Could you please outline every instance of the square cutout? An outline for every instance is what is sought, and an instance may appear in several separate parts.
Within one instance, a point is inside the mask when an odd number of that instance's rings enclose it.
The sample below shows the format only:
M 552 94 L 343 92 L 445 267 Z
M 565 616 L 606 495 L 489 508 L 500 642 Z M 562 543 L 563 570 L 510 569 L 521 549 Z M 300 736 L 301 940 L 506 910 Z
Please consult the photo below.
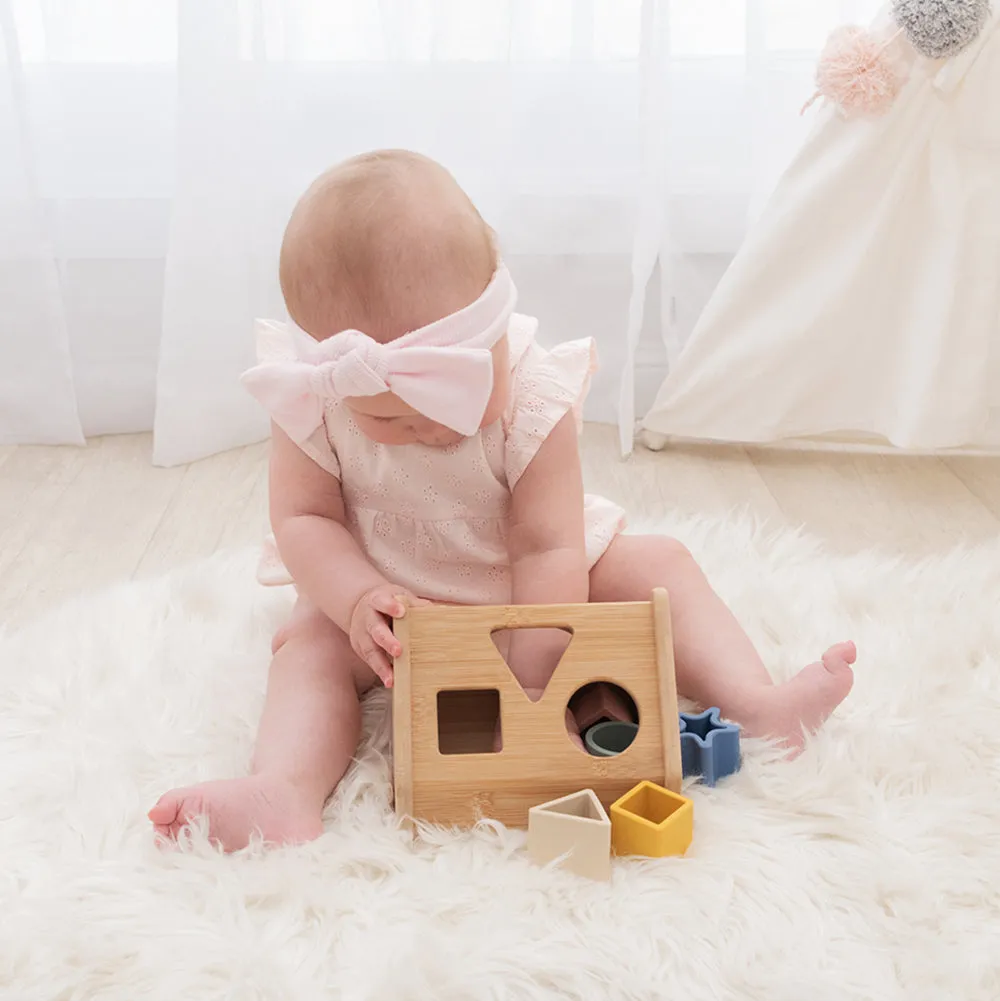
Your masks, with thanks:
M 499 690 L 495 689 L 447 690 L 437 692 L 437 728 L 439 753 L 443 755 L 457 755 L 491 753 L 499 752 L 502 747 L 502 739 Z

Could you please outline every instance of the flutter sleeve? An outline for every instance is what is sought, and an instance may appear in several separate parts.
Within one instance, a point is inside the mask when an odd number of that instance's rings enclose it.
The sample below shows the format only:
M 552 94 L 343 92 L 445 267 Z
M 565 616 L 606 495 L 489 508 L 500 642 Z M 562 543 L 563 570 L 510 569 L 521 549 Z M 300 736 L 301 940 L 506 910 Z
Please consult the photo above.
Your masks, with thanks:
M 548 351 L 533 341 L 526 349 L 514 372 L 510 411 L 507 426 L 505 461 L 508 486 L 512 490 L 551 431 L 566 414 L 573 411 L 578 427 L 582 424 L 582 406 L 590 387 L 591 378 L 597 367 L 597 354 L 593 339 L 587 338 L 563 343 Z

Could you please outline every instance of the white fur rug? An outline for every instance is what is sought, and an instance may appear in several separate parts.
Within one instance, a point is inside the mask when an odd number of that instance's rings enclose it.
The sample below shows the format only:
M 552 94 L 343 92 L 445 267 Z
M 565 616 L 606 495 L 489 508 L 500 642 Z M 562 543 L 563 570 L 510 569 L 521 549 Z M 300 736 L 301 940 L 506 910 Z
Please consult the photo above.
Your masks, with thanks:
M 596 884 L 533 866 L 524 856 L 522 834 L 486 827 L 467 834 L 432 831 L 414 845 L 394 827 L 388 805 L 385 702 L 369 702 L 370 740 L 328 812 L 327 833 L 311 846 L 223 857 L 197 831 L 182 851 L 157 852 L 143 814 L 161 791 L 175 784 L 240 773 L 247 767 L 265 679 L 269 636 L 289 606 L 289 595 L 255 586 L 252 553 L 234 553 L 155 582 L 128 585 L 79 600 L 0 643 L 0 996 L 6 999 L 349 999 L 353 1001 L 576 998 L 591 999 L 949 999 L 997 1001 L 1000 982 L 1000 544 L 913 566 L 877 557 L 829 558 L 812 541 L 792 534 L 766 535 L 751 525 L 668 524 L 693 548 L 781 677 L 836 640 L 853 636 L 861 651 L 854 694 L 797 762 L 784 763 L 764 744 L 748 744 L 743 772 L 712 790 L 694 786 L 696 838 L 686 859 L 616 863 L 610 884 Z

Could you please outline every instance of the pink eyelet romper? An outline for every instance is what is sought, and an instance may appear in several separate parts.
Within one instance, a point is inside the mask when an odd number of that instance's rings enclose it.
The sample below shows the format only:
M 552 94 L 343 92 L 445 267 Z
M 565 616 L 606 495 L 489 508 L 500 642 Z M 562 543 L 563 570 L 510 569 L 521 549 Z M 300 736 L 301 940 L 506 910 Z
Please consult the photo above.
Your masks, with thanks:
M 364 437 L 345 405 L 333 399 L 325 406 L 324 425 L 300 446 L 320 467 L 340 479 L 349 529 L 373 565 L 388 579 L 427 599 L 461 604 L 506 604 L 512 596 L 507 536 L 511 492 L 546 437 L 571 408 L 578 419 L 597 360 L 592 338 L 566 342 L 548 352 L 536 343 L 537 320 L 514 313 L 508 329 L 512 381 L 511 398 L 502 419 L 451 447 L 437 448 L 416 444 L 389 447 Z M 623 509 L 602 497 L 584 496 L 587 564 L 593 567 L 625 524 Z M 283 323 L 261 320 L 257 324 L 258 355 L 261 362 L 295 358 L 293 337 Z M 277 555 L 272 539 L 268 541 L 258 574 L 263 584 L 284 584 L 292 581 Z

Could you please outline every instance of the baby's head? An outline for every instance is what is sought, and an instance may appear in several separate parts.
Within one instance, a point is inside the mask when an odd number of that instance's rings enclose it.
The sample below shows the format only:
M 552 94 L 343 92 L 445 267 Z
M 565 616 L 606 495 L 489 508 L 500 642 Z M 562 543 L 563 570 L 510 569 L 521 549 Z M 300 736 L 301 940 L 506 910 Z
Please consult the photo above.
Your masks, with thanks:
M 444 168 L 428 158 L 406 151 L 381 151 L 355 157 L 322 174 L 299 201 L 288 224 L 281 249 L 280 281 L 288 312 L 296 324 L 320 342 L 343 330 L 358 329 L 383 344 L 464 308 L 481 296 L 499 264 L 493 235 L 468 197 Z M 423 416 L 391 393 L 345 399 L 362 431 L 374 440 L 388 444 L 420 443 L 445 446 L 461 439 L 462 435 Z M 483 427 L 499 418 L 507 395 L 507 338 L 501 338 L 494 348 L 494 391 L 482 421 Z

